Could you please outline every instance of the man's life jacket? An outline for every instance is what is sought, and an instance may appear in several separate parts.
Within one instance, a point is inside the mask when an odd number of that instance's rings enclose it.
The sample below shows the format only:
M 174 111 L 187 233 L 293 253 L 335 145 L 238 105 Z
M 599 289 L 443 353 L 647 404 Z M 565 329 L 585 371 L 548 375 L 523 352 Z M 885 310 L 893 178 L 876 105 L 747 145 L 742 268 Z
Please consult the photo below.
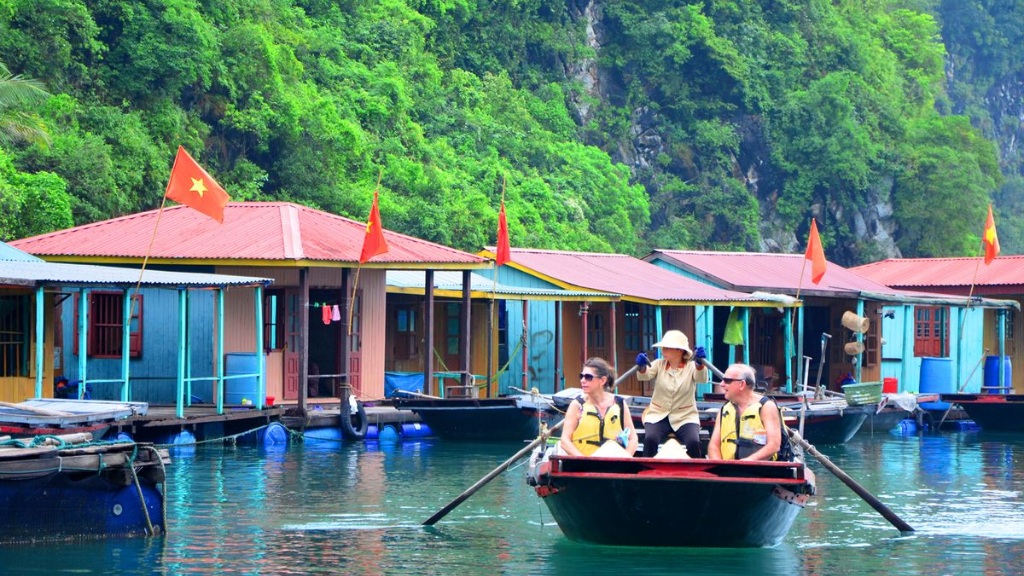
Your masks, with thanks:
M 731 402 L 725 402 L 720 411 L 720 433 L 721 437 L 720 448 L 724 460 L 739 459 L 752 455 L 763 447 L 767 442 L 767 432 L 760 416 L 761 408 L 771 399 L 766 396 L 762 396 L 757 404 L 748 405 L 742 415 L 737 413 L 737 406 Z M 771 456 L 770 460 L 793 460 L 793 452 L 780 410 L 781 443 L 779 451 Z M 734 426 L 729 425 L 734 422 Z

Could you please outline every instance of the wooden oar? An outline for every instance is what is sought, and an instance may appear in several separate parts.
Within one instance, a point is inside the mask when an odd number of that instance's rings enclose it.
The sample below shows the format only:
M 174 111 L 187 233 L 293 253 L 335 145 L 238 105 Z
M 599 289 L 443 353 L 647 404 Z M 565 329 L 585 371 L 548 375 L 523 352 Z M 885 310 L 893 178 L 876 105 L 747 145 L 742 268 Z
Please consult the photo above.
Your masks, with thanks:
M 422 523 L 426 526 L 432 526 L 481 488 L 507 469 L 514 463 L 531 452 L 535 448 L 545 442 L 550 435 L 565 424 L 563 419 L 541 434 L 534 440 L 479 480 L 440 510 Z M 633 374 L 639 367 L 634 366 L 616 379 L 614 384 L 617 385 Z
M 817 460 L 873 508 L 902 533 L 914 532 L 913 528 L 905 522 L 834 463 L 822 454 L 796 431 L 783 424 L 791 439 Z M 714 374 L 720 378 L 724 378 L 724 374 L 705 360 L 701 361 L 711 369 Z

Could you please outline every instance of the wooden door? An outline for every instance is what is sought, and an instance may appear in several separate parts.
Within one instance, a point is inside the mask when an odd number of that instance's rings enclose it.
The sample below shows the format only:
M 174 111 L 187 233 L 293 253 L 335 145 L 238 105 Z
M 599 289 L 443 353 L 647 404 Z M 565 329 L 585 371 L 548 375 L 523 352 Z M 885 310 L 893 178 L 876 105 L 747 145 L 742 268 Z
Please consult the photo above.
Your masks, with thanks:
M 362 324 L 361 320 L 362 312 L 361 306 L 362 300 L 362 290 L 357 290 L 354 298 L 351 304 L 351 330 L 348 336 L 349 342 L 347 380 L 351 389 L 351 393 L 357 396 L 361 395 L 361 332 Z
M 914 353 L 915 357 L 948 357 L 948 335 L 949 331 L 948 316 L 944 307 L 917 306 L 915 310 L 915 330 Z
M 298 400 L 300 373 L 299 355 L 300 335 L 300 314 L 305 312 L 301 309 L 298 290 L 285 290 L 285 311 L 284 334 L 285 342 L 283 358 L 284 364 L 284 400 Z

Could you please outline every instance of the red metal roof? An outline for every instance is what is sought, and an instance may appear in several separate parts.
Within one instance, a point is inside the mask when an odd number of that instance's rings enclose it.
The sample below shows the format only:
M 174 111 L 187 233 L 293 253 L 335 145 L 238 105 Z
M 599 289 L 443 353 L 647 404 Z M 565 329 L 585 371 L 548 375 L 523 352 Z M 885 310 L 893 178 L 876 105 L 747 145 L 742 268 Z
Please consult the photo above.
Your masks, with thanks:
M 833 295 L 837 293 L 892 292 L 885 286 L 829 261 L 825 273 L 819 285 L 811 282 L 811 264 L 802 254 L 664 250 L 656 250 L 644 258 L 648 261 L 659 259 L 719 285 L 742 291 L 766 290 L 775 292 L 792 293 L 798 290 L 807 295 Z
M 201 261 L 229 264 L 239 261 L 312 261 L 358 263 L 365 234 L 365 223 L 288 202 L 231 202 L 226 206 L 223 225 L 186 206 L 164 208 L 157 227 L 158 210 L 149 211 L 10 242 L 12 246 L 38 256 L 132 261 L 144 258 L 152 238 L 150 260 Z M 463 269 L 481 267 L 488 262 L 479 256 L 409 236 L 385 230 L 389 251 L 371 259 L 367 264 L 431 264 Z
M 959 292 L 958 288 L 981 287 L 988 294 L 1024 294 L 1024 255 L 997 257 L 987 266 L 980 257 L 970 258 L 915 258 L 889 259 L 853 268 L 855 272 L 882 284 L 899 288 L 928 289 Z
M 744 302 L 761 301 L 747 293 L 722 289 L 684 277 L 634 257 L 626 255 L 512 248 L 511 252 L 512 266 L 530 273 L 538 274 L 567 289 L 588 289 L 620 294 L 626 299 L 637 299 L 656 302 L 679 301 L 683 303 L 706 302 Z

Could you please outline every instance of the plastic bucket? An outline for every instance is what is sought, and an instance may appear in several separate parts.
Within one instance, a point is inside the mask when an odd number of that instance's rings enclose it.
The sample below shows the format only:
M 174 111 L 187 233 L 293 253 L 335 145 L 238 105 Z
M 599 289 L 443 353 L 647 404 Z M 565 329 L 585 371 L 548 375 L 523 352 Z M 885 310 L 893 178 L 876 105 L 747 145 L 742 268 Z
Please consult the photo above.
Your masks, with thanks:
M 898 379 L 894 377 L 887 377 L 883 379 L 882 393 L 894 394 L 898 393 Z
M 247 374 L 251 376 L 226 379 L 225 384 L 225 404 L 234 405 L 242 405 L 244 399 L 254 406 L 261 396 L 258 384 L 258 378 L 254 375 L 259 372 L 259 362 L 262 358 L 265 363 L 265 358 L 262 354 L 250 353 L 226 353 L 225 358 L 225 376 L 233 376 Z
M 920 384 L 919 390 L 921 394 L 930 393 L 947 394 L 955 392 L 952 376 L 952 360 L 948 358 L 940 358 L 926 357 L 921 359 Z M 951 406 L 948 402 L 937 401 L 920 403 L 921 408 L 927 410 L 946 410 Z
M 983 393 L 1009 393 L 1012 389 L 1012 372 L 1010 358 L 1009 356 L 986 356 L 983 372 Z M 1003 375 L 1004 379 L 1000 390 L 1000 373 L 999 371 L 1000 359 L 1002 359 Z

